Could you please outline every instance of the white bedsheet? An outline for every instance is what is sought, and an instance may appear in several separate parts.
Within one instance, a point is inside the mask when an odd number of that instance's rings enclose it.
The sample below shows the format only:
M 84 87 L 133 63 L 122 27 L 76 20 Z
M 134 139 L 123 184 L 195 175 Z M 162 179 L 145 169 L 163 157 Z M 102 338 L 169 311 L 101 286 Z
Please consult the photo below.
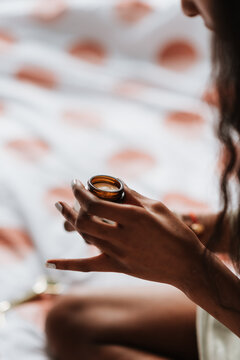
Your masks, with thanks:
M 120 177 L 131 186 L 146 195 L 163 201 L 172 209 L 187 211 L 207 211 L 217 205 L 217 195 L 213 190 L 215 182 L 217 147 L 212 130 L 213 116 L 208 107 L 201 99 L 208 85 L 209 69 L 209 36 L 200 19 L 188 20 L 181 14 L 178 1 L 132 1 L 100 0 L 92 1 L 34 0 L 1 0 L 0 5 L 0 192 L 0 301 L 22 298 L 40 275 L 45 274 L 66 285 L 79 284 L 118 286 L 125 283 L 138 284 L 137 280 L 115 275 L 79 274 L 47 271 L 44 266 L 46 259 L 56 257 L 86 257 L 93 251 L 83 243 L 78 235 L 64 233 L 62 219 L 54 208 L 55 200 L 73 201 L 69 184 L 74 177 L 85 181 L 94 174 L 105 173 Z M 0 360 L 45 360 L 43 325 L 48 299 L 17 308 L 8 314 L 6 326 L 0 328 Z

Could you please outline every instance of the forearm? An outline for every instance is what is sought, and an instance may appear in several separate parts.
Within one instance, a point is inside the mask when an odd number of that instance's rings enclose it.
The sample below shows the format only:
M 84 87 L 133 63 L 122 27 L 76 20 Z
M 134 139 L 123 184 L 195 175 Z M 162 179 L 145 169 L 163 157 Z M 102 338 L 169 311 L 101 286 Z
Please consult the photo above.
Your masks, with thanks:
M 203 246 L 197 256 L 193 258 L 188 272 L 179 288 L 194 302 L 222 323 L 240 338 L 240 281 L 211 251 L 204 252 Z

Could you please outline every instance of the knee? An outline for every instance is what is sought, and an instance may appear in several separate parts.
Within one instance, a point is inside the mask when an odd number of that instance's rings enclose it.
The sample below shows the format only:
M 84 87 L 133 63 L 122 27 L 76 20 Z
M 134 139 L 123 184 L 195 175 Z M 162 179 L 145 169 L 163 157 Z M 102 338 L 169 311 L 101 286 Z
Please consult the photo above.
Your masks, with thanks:
M 48 314 L 45 327 L 47 339 L 48 348 L 51 354 L 55 355 L 73 352 L 83 344 L 86 344 L 89 340 L 91 336 L 91 328 L 84 313 L 87 311 L 87 299 L 79 297 L 72 297 L 63 297 L 59 300 L 57 302 Z

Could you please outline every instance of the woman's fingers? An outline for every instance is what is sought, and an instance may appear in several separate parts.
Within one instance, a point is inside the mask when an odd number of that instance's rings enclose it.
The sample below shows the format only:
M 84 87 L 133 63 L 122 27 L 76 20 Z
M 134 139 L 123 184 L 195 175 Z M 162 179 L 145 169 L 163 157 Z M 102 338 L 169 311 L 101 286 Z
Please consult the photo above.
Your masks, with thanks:
M 55 205 L 55 206 L 60 213 L 64 216 L 68 223 L 68 224 L 74 228 L 77 220 L 78 214 L 76 210 L 75 210 L 67 204 L 62 202 L 57 202 Z
M 67 204 L 62 202 L 56 204 L 57 209 L 58 209 L 69 223 L 80 233 L 85 233 L 94 237 L 101 239 L 108 240 L 112 242 L 118 237 L 119 229 L 118 224 L 108 224 L 93 216 L 88 215 L 82 208 L 79 213 L 79 214 L 74 210 Z
M 91 215 L 94 215 L 114 221 L 118 223 L 122 223 L 131 215 L 132 211 L 132 205 L 125 205 L 109 202 L 98 198 L 89 191 L 85 189 L 85 188 L 81 182 L 77 181 L 78 182 L 74 182 L 73 187 L 74 194 L 76 198 L 81 205 L 82 209 L 87 213 Z
M 110 242 L 109 242 L 84 233 L 81 233 L 81 235 L 86 242 L 87 243 L 95 246 L 102 252 L 113 257 L 120 256 L 122 255 L 122 253 L 115 245 Z
M 101 254 L 95 257 L 84 259 L 58 259 L 48 260 L 46 264 L 48 268 L 63 270 L 75 271 L 88 272 L 121 272 L 122 270 L 118 264 L 108 256 L 105 254 Z
M 131 189 L 124 183 L 124 190 L 125 194 L 124 203 L 127 204 L 143 207 L 142 202 L 142 201 L 144 198 L 142 195 Z
M 74 227 L 67 221 L 64 222 L 64 227 L 67 232 L 71 232 L 76 231 L 75 227 Z
M 147 207 L 153 203 L 154 201 L 142 195 L 134 190 L 131 189 L 124 183 L 125 196 L 124 203 L 129 204 L 131 204 L 142 208 Z

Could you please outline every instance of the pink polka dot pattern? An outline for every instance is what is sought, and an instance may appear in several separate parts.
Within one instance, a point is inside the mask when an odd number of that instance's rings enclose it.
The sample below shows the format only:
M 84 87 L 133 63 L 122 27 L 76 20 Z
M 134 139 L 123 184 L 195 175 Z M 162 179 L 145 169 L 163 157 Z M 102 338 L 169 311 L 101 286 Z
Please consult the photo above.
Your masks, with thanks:
M 127 176 L 135 176 L 140 175 L 147 171 L 152 169 L 156 164 L 156 159 L 151 156 L 151 155 L 140 150 L 130 149 L 125 149 L 115 154 L 108 159 L 108 164 L 111 169 L 119 174 Z
M 164 204 L 172 210 L 178 212 L 182 213 L 182 212 L 186 213 L 191 212 L 202 213 L 200 214 L 208 213 L 210 210 L 210 205 L 206 203 L 192 198 L 180 193 L 167 193 L 161 200 Z
M 119 95 L 132 97 L 140 95 L 147 89 L 147 85 L 137 81 L 131 80 L 124 80 L 118 83 L 117 83 L 114 89 L 114 92 Z
M 34 247 L 31 239 L 27 233 L 24 230 L 12 228 L 8 228 L 0 227 L 0 260 L 1 264 L 15 263 L 16 262 L 21 261 L 31 252 L 32 252 Z
M 35 6 L 32 14 L 34 17 L 36 19 L 43 22 L 52 22 L 57 20 L 63 16 L 66 13 L 67 9 L 67 4 L 62 0 L 38 0 Z
M 153 9 L 148 3 L 144 1 L 132 0 L 121 0 L 117 5 L 115 9 L 118 17 L 121 21 L 126 22 L 124 23 L 134 24 L 140 21 L 148 15 L 153 11 Z
M 102 123 L 102 119 L 100 115 L 89 110 L 88 111 L 84 110 L 76 110 L 72 109 L 74 110 L 67 110 L 63 113 L 62 118 L 65 123 L 75 127 L 97 128 L 102 125 L 100 124 Z
M 177 112 L 172 112 L 168 114 L 165 120 L 165 125 L 170 129 L 174 131 L 181 132 L 182 132 L 187 135 L 198 135 L 198 134 L 205 122 L 204 118 L 198 113 L 190 112 L 180 112 L 175 111 Z
M 107 52 L 104 46 L 100 43 L 94 40 L 82 40 L 75 43 L 70 47 L 69 52 L 72 55 L 82 60 L 95 64 L 103 64 L 107 56 Z
M 168 43 L 158 51 L 156 58 L 157 62 L 160 65 L 170 70 L 177 71 L 182 71 L 187 70 L 193 66 L 197 62 L 198 58 L 198 53 L 194 46 L 186 40 L 175 40 Z
M 19 0 L 0 1 L 0 71 L 2 75 L 0 90 L 0 145 L 5 162 L 0 169 L 2 190 L 14 193 L 18 202 L 0 198 L 0 274 L 5 280 L 0 286 L 0 296 L 18 298 L 28 282 L 34 284 L 39 266 L 44 270 L 40 254 L 53 257 L 84 258 L 96 256 L 101 252 L 94 246 L 85 244 L 80 235 L 64 232 L 64 218 L 55 207 L 55 202 L 62 201 L 73 207 L 76 201 L 70 185 L 72 178 L 88 179 L 89 173 L 105 173 L 121 178 L 128 183 L 156 195 L 157 186 L 162 201 L 171 209 L 181 212 L 208 213 L 213 211 L 207 201 L 214 201 L 212 197 L 205 199 L 204 185 L 217 163 L 208 153 L 210 148 L 216 150 L 208 129 L 213 124 L 207 117 L 211 111 L 203 101 L 214 105 L 218 102 L 213 83 L 209 84 L 209 93 L 199 94 L 206 82 L 208 55 L 206 50 L 207 36 L 198 21 L 184 22 L 179 6 L 180 0 L 176 0 L 176 7 L 167 0 L 24 0 L 22 7 Z M 34 359 L 33 353 L 44 353 L 43 343 L 46 315 L 58 298 L 44 295 L 24 305 L 16 307 L 7 319 L 11 328 L 20 328 L 24 331 L 15 331 L 14 342 L 21 345 L 21 352 L 25 359 Z M 69 272 L 66 279 L 58 277 L 67 285 L 74 284 L 74 289 L 69 289 L 72 294 L 82 291 L 92 277 Z M 196 157 L 199 172 L 209 162 L 209 173 L 204 174 L 205 180 L 201 186 L 196 165 Z M 15 169 L 16 181 L 22 181 L 27 186 L 16 186 L 7 178 Z M 226 153 L 221 160 L 215 175 L 219 175 L 221 166 L 226 162 Z M 11 348 L 12 358 L 18 360 L 18 349 Z M 11 347 L 12 336 L 6 336 L 6 349 Z M 59 277 L 58 271 L 48 270 L 48 276 Z M 31 329 L 35 335 L 34 342 L 29 343 L 29 333 Z M 174 174 L 173 181 L 166 181 L 166 174 Z M 186 108 L 181 101 L 182 97 L 186 98 Z M 4 218 L 9 214 L 9 221 L 5 223 Z M 186 163 L 191 171 L 186 172 Z M 194 94 L 191 96 L 191 83 Z M 80 162 L 76 154 L 82 157 Z
M 0 29 L 0 55 L 2 51 L 4 51 L 12 45 L 17 41 L 15 37 L 11 34 L 8 32 L 4 30 Z
M 33 161 L 33 162 L 38 160 L 48 153 L 50 149 L 48 144 L 42 140 L 38 139 L 17 139 L 7 143 L 5 147 L 6 149 L 15 155 L 25 160 L 29 161 Z
M 18 80 L 31 83 L 38 86 L 45 88 L 52 89 L 56 88 L 58 84 L 58 82 L 57 78 L 55 74 L 49 70 L 35 66 L 31 65 L 27 66 L 24 66 L 17 71 L 15 75 Z
M 44 202 L 52 214 L 58 215 L 57 211 L 54 205 L 55 205 L 56 202 L 61 201 L 68 203 L 69 205 L 73 205 L 75 203 L 75 199 L 72 191 L 70 186 L 57 186 L 59 187 L 50 188 L 47 192 L 44 197 Z

